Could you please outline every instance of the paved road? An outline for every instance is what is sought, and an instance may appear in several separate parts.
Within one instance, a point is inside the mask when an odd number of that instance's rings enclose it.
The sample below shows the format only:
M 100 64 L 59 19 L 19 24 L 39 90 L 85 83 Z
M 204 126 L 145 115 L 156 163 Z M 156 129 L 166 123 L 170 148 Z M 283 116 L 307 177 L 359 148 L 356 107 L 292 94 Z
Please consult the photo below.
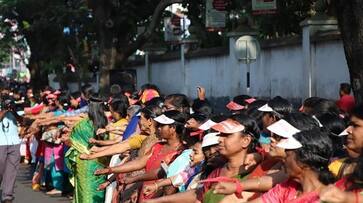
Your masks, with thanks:
M 16 183 L 15 188 L 15 198 L 14 203 L 30 203 L 34 202 L 41 203 L 59 203 L 61 202 L 66 203 L 70 203 L 70 199 L 63 197 L 51 197 L 47 196 L 44 192 L 34 192 L 31 188 L 31 177 L 30 166 L 21 164 Z

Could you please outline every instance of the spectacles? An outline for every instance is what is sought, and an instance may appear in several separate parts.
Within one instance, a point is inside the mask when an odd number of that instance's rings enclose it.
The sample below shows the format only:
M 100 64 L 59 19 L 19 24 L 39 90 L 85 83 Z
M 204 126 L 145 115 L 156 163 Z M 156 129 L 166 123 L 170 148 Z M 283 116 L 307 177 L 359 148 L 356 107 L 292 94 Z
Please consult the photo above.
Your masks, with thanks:
M 276 134 L 272 133 L 271 138 L 272 138 L 277 142 L 279 142 L 284 138 Z
M 163 109 L 167 111 L 171 110 L 175 110 L 176 108 L 173 106 L 169 106 L 163 105 L 162 108 Z

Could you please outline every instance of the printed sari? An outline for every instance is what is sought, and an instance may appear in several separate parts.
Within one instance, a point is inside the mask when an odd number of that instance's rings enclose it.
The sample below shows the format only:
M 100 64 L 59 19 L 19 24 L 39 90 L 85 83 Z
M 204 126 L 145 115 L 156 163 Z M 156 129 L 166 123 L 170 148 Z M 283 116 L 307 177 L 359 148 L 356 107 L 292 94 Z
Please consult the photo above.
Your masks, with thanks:
M 95 136 L 94 129 L 92 122 L 88 119 L 84 119 L 77 123 L 74 127 L 70 136 L 70 139 L 72 144 L 71 148 L 67 151 L 66 156 L 66 163 L 68 168 L 70 169 L 73 176 L 71 180 L 74 186 L 74 196 L 73 203 L 87 203 L 104 202 L 105 195 L 103 191 L 97 191 L 98 186 L 106 180 L 106 176 L 95 176 L 94 171 L 105 167 L 105 164 L 101 163 L 100 159 L 90 160 L 80 160 L 79 155 L 84 153 L 89 154 L 89 149 L 91 146 L 88 141 L 91 138 Z

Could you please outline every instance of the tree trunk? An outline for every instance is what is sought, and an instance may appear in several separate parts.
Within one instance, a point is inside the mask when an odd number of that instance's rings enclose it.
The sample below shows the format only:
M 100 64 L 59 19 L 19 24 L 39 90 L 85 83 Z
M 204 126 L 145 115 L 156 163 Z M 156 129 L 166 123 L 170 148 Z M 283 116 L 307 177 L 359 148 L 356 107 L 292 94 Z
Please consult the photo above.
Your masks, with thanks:
M 39 90 L 42 88 L 43 88 L 49 84 L 47 73 L 44 72 L 46 71 L 42 71 L 38 61 L 34 61 L 30 60 L 29 71 L 30 69 L 31 77 L 31 84 L 34 89 Z
M 334 0 L 333 2 L 335 7 L 342 38 L 344 45 L 344 49 L 350 75 L 350 80 L 352 85 L 355 98 L 357 103 L 363 103 L 363 1 L 359 0 Z

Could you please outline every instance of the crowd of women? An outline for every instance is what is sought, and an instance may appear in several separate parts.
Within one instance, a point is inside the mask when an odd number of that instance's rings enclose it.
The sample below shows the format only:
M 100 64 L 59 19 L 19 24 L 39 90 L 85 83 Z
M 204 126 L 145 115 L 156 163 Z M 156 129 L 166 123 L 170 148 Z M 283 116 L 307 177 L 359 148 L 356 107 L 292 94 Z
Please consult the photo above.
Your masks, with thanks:
M 229 113 L 217 114 L 206 97 L 204 88 L 198 87 L 197 98 L 193 100 L 182 94 L 163 95 L 155 85 L 146 84 L 136 93 L 113 84 L 109 98 L 103 98 L 92 90 L 90 85 L 83 86 L 80 92 L 67 93 L 49 88 L 40 91 L 39 96 L 29 88 L 24 96 L 29 106 L 18 112 L 24 115 L 20 133 L 27 143 L 25 160 L 34 166 L 32 185 L 34 190 L 46 189 L 48 195 L 69 194 L 75 203 L 145 202 L 150 203 L 194 202 L 216 203 L 249 202 L 278 203 L 287 202 L 300 203 L 311 202 L 356 203 L 363 202 L 362 192 L 363 184 L 363 105 L 349 106 L 324 98 L 312 97 L 305 100 L 300 109 L 295 109 L 289 101 L 279 96 L 266 100 L 246 95 L 235 96 L 226 106 Z M 19 94 L 8 89 L 3 89 L 1 94 Z M 347 89 L 342 88 L 342 94 L 348 95 Z

